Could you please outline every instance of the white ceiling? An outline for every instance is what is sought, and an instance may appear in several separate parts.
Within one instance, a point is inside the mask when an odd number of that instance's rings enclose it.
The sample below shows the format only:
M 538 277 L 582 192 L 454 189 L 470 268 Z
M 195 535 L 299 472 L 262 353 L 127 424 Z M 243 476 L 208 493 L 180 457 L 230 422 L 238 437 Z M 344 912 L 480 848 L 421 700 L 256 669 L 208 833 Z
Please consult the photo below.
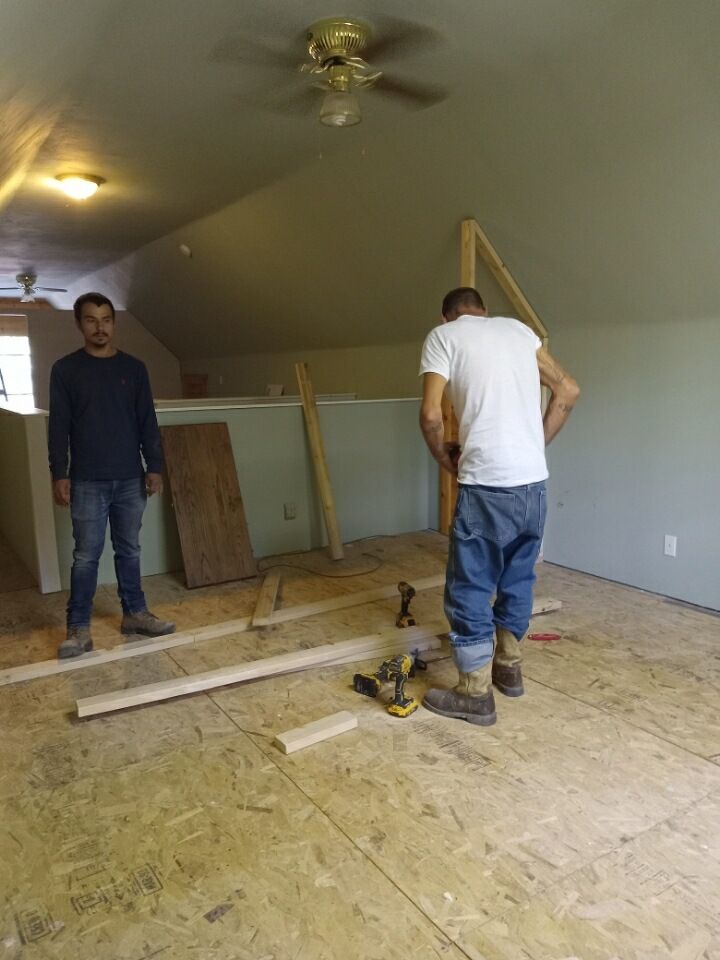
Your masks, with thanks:
M 543 318 L 599 305 L 631 315 L 692 296 L 710 304 L 720 296 L 712 248 L 720 215 L 716 176 L 720 165 L 720 2 L 707 0 L 354 0 L 337 6 L 329 0 L 276 0 L 254 3 L 224 0 L 6 0 L 0 8 L 0 121 L 0 286 L 22 267 L 35 266 L 43 283 L 61 287 L 119 260 L 98 278 L 117 287 L 117 297 L 180 356 L 218 356 L 226 353 L 418 339 L 436 313 L 438 296 L 457 279 L 457 224 L 464 216 L 476 216 L 488 230 Z M 289 100 L 303 78 L 293 70 L 226 56 L 242 37 L 259 39 L 302 60 L 304 27 L 327 14 L 360 15 L 382 32 L 389 16 L 433 27 L 439 39 L 392 65 L 396 75 L 445 85 L 450 97 L 430 110 L 413 114 L 366 94 L 363 121 L 356 129 L 327 130 L 305 114 L 266 109 Z M 45 185 L 44 179 L 78 167 L 109 180 L 92 201 L 72 205 Z M 189 242 L 196 256 L 189 262 L 176 253 L 179 242 Z

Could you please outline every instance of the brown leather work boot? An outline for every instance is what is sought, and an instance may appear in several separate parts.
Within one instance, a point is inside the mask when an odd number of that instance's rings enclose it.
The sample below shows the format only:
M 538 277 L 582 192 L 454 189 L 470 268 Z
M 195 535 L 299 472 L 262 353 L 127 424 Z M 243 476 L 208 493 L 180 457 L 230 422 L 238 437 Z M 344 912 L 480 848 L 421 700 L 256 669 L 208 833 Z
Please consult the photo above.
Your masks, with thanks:
M 423 701 L 423 706 L 431 712 L 444 716 L 461 719 L 474 724 L 489 726 L 496 722 L 495 702 L 491 684 L 491 662 L 472 673 L 459 673 L 459 682 L 453 690 L 428 689 Z
M 58 659 L 66 659 L 79 656 L 93 649 L 93 642 L 91 637 L 89 624 L 88 625 L 68 626 L 65 640 L 60 645 L 58 652 Z
M 524 690 L 521 666 L 521 644 L 511 632 L 499 626 L 496 630 L 496 643 L 492 669 L 492 681 L 499 691 L 508 697 L 519 697 L 523 695 Z
M 175 623 L 168 621 L 163 621 L 147 610 L 131 613 L 124 613 L 121 626 L 121 634 L 130 635 L 134 634 L 148 637 L 157 637 L 175 633 Z

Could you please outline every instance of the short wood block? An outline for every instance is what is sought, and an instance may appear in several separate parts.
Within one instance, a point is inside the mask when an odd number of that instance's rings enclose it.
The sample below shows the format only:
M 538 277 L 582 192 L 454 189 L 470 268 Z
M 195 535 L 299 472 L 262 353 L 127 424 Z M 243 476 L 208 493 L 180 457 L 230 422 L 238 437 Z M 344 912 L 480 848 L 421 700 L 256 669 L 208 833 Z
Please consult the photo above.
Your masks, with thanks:
M 358 727 L 357 717 L 347 711 L 342 711 L 309 723 L 276 736 L 274 742 L 285 754 L 289 754 L 314 744 L 328 739 Z

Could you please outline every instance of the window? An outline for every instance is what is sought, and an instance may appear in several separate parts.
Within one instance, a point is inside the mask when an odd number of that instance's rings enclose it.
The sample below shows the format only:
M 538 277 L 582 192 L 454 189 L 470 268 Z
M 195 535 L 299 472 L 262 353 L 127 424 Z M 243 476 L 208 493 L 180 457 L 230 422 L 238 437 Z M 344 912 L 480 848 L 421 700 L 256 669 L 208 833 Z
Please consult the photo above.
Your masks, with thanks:
M 20 318 L 0 317 L 0 403 L 13 405 L 34 406 L 34 401 L 31 368 L 30 346 L 27 331 L 27 321 Z

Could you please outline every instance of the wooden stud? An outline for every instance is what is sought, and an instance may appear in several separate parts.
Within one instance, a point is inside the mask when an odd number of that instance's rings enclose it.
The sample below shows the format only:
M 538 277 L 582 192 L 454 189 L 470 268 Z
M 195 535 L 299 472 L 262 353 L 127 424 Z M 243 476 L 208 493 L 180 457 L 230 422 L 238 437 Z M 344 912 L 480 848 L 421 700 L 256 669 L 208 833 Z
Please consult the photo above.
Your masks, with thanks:
M 251 628 L 251 618 L 247 617 L 228 621 L 147 641 L 133 641 L 119 647 L 106 650 L 99 650 L 67 660 L 48 660 L 0 670 L 0 686 L 46 677 L 183 646 L 244 632 Z M 281 623 L 390 598 L 397 594 L 397 586 L 382 587 L 276 611 L 270 619 L 270 623 Z M 562 607 L 561 601 L 549 599 L 540 599 L 534 602 L 533 615 L 554 611 Z M 413 586 L 419 591 L 443 585 L 445 581 L 444 575 L 414 581 Z
M 548 331 L 534 310 L 487 236 L 476 221 L 467 221 L 473 224 L 475 240 L 475 248 L 489 268 L 495 278 L 517 312 L 521 320 L 532 328 L 541 339 L 548 337 Z
M 380 651 L 385 652 L 391 643 L 394 652 L 433 649 L 440 645 L 439 635 L 446 630 L 446 621 L 437 621 L 424 628 L 412 627 L 401 630 L 395 628 L 355 639 L 277 655 L 252 662 L 239 664 L 185 677 L 180 677 L 78 700 L 76 704 L 78 717 L 87 718 L 139 705 L 153 703 L 193 693 L 215 689 L 241 682 L 295 672 L 340 661 L 350 662 L 350 657 L 360 660 L 368 659 Z
M 548 332 L 488 238 L 477 222 L 472 218 L 461 221 L 461 287 L 476 287 L 476 267 L 477 255 L 481 256 L 523 322 L 530 326 L 547 345 Z M 457 478 L 440 467 L 439 484 L 439 532 L 448 535 L 453 521 L 458 488 Z M 444 438 L 446 442 L 458 442 L 458 426 L 455 414 L 446 392 L 442 402 L 443 410 Z
M 266 573 L 260 589 L 255 609 L 251 619 L 251 627 L 267 626 L 270 622 L 270 618 L 274 610 L 281 577 L 280 569 L 276 568 Z
M 328 470 L 313 388 L 307 363 L 302 362 L 295 365 L 296 373 L 305 416 L 305 420 L 311 452 L 329 543 L 330 554 L 333 560 L 343 559 L 344 552 L 338 524 L 334 501 Z
M 274 739 L 275 745 L 286 754 L 290 754 L 358 727 L 357 718 L 348 711 L 341 711 L 277 735 Z
M 153 641 L 138 641 L 108 650 L 99 650 L 70 659 L 60 661 L 55 659 L 0 670 L 0 686 L 67 672 L 150 653 L 243 632 L 251 628 L 251 617 L 227 621 L 162 637 Z M 397 584 L 360 591 L 303 605 L 298 605 L 274 612 L 270 619 L 270 623 L 281 623 L 394 597 L 398 597 Z M 417 592 L 443 585 L 445 581 L 444 575 L 415 580 L 413 584 Z

